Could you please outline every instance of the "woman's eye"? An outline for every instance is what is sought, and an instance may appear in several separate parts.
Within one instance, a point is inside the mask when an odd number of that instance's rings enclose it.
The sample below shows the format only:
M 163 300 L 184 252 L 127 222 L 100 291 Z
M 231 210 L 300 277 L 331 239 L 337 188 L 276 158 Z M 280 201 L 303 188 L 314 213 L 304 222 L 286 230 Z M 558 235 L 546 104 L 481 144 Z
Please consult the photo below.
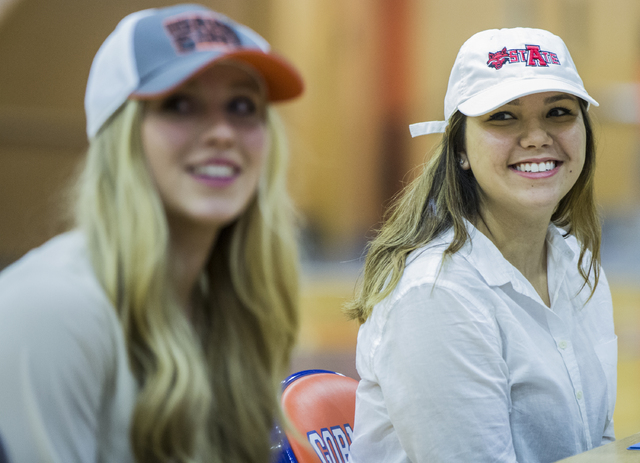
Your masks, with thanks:
M 490 121 L 503 121 L 507 120 L 516 119 L 515 118 L 511 113 L 504 111 L 503 111 L 496 113 L 492 114 L 489 118 Z
M 258 110 L 258 105 L 252 98 L 244 96 L 240 96 L 232 99 L 227 105 L 227 110 L 232 114 L 238 116 L 252 116 L 256 114 Z
M 168 97 L 162 102 L 161 109 L 167 112 L 179 114 L 188 114 L 193 113 L 196 109 L 196 102 L 190 97 L 186 95 L 176 94 Z
M 573 113 L 570 109 L 561 107 L 556 107 L 552 109 L 551 109 L 548 114 L 551 117 L 559 117 L 563 116 L 572 115 Z

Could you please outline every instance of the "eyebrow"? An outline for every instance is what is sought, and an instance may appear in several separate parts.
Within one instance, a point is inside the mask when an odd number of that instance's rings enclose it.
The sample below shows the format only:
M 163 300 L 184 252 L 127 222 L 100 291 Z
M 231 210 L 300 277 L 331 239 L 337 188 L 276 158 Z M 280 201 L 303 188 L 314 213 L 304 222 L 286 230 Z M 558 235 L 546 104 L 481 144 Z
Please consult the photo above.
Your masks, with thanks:
M 259 84 L 256 80 L 252 79 L 248 79 L 246 80 L 238 81 L 232 84 L 231 87 L 235 89 L 241 89 L 254 90 L 260 92 L 261 92 L 263 86 Z
M 568 100 L 577 101 L 578 98 L 576 96 L 564 93 L 563 94 L 552 96 L 545 99 L 545 103 L 551 103 L 556 102 L 562 100 Z

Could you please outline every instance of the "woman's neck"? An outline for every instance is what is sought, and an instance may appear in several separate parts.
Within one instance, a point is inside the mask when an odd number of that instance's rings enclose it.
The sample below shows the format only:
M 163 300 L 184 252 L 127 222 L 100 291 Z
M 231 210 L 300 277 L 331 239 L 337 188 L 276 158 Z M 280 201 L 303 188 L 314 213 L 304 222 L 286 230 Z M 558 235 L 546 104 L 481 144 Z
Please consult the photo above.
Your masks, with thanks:
M 550 219 L 530 218 L 519 218 L 509 214 L 502 216 L 485 210 L 476 221 L 475 227 L 489 238 L 500 251 L 505 259 L 521 272 L 524 277 L 530 282 L 547 306 L 551 306 L 548 292 L 547 273 L 547 257 L 546 236 Z

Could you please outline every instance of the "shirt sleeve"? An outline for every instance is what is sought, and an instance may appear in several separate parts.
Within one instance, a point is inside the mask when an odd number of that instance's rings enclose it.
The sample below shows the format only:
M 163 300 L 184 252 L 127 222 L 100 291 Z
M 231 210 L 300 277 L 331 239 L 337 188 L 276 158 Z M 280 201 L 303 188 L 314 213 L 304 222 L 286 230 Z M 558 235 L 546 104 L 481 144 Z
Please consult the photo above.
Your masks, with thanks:
M 10 461 L 71 463 L 96 461 L 100 410 L 102 396 L 114 365 L 113 342 L 109 332 L 108 314 L 103 308 L 106 299 L 98 292 L 94 293 L 62 275 L 50 274 L 4 281 L 0 289 L 0 428 Z
M 402 446 L 412 463 L 427 462 L 431 463 L 459 461 L 490 462 L 516 462 L 511 435 L 509 416 L 510 400 L 507 365 L 502 357 L 501 339 L 497 324 L 486 309 L 450 289 L 427 284 L 410 289 L 391 308 L 381 342 L 376 351 L 374 367 L 392 423 Z

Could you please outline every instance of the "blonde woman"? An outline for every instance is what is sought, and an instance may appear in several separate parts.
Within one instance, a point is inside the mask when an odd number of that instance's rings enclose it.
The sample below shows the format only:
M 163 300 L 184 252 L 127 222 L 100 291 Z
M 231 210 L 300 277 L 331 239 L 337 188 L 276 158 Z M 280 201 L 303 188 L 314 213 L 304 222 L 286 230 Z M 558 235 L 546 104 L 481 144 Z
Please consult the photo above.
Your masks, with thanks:
M 5 270 L 0 277 L 0 429 L 11 461 L 86 462 L 95 461 L 132 462 L 270 462 L 270 431 L 279 416 L 278 394 L 281 380 L 286 373 L 297 326 L 297 262 L 291 207 L 285 186 L 286 146 L 282 127 L 270 104 L 299 96 L 303 82 L 290 64 L 269 51 L 269 45 L 254 31 L 200 5 L 181 5 L 137 12 L 124 18 L 98 51 L 91 68 L 85 102 L 90 149 L 80 184 L 76 211 L 77 229 L 56 237 Z
M 617 343 L 613 328 L 610 290 L 600 266 L 600 227 L 593 196 L 595 149 L 588 107 L 597 104 L 586 91 L 562 39 L 544 30 L 520 28 L 483 31 L 471 37 L 461 48 L 454 63 L 445 100 L 445 121 L 412 125 L 413 135 L 444 132 L 443 142 L 418 179 L 403 193 L 368 253 L 362 289 L 346 310 L 362 323 L 358 337 L 357 368 L 361 378 L 357 393 L 352 459 L 357 463 L 392 462 L 552 462 L 614 440 L 612 417 L 615 403 Z

